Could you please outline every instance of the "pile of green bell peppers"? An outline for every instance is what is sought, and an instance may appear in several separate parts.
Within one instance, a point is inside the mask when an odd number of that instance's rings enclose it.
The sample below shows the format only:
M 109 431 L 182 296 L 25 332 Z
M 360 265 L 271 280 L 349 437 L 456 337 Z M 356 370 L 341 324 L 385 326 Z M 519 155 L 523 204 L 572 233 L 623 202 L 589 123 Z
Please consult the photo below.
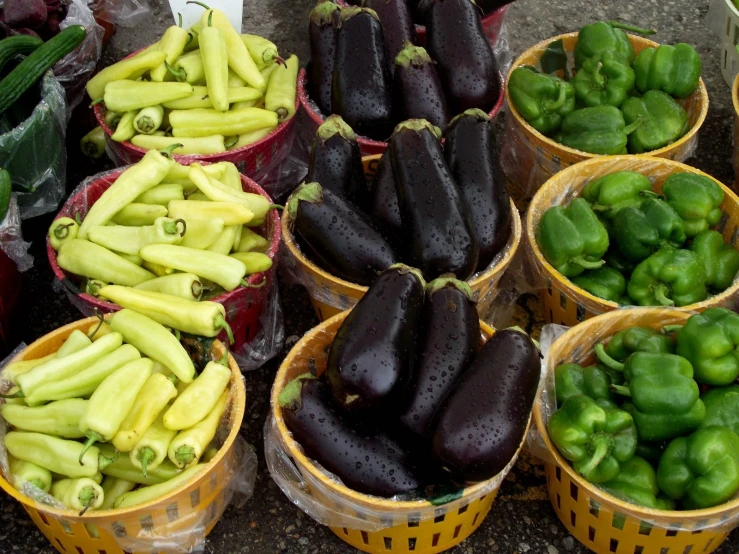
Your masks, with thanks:
M 713 229 L 721 220 L 724 191 L 715 181 L 704 175 L 680 172 L 668 176 L 662 184 L 662 196 L 655 192 L 649 178 L 639 172 L 624 170 L 594 179 L 586 184 L 580 196 L 571 201 L 569 205 L 550 208 L 541 217 L 536 234 L 538 244 L 545 258 L 554 268 L 577 286 L 595 296 L 622 305 L 661 306 L 685 306 L 694 304 L 731 287 L 739 271 L 739 251 L 732 245 L 725 242 L 722 234 Z
M 660 328 L 630 327 L 593 346 L 592 365 L 585 366 L 570 362 L 559 365 L 554 372 L 554 391 L 558 408 L 549 418 L 547 430 L 552 442 L 577 473 L 619 499 L 648 508 L 663 510 L 711 508 L 731 500 L 739 491 L 739 372 L 739 315 L 724 308 L 713 308 L 689 318 L 684 325 L 671 325 Z
M 508 84 L 510 97 L 517 111 L 537 131 L 568 147 L 585 152 L 602 155 L 635 154 L 658 150 L 678 140 L 688 132 L 690 126 L 689 115 L 678 101 L 690 97 L 699 86 L 702 64 L 700 57 L 692 46 L 682 43 L 643 49 L 637 56 L 626 32 L 648 35 L 656 31 L 622 24 L 614 21 L 600 21 L 580 28 L 574 52 L 574 70 L 570 72 L 564 59 L 552 64 L 543 55 L 538 67 L 522 66 L 513 70 Z M 547 51 L 564 52 L 562 43 L 556 40 Z

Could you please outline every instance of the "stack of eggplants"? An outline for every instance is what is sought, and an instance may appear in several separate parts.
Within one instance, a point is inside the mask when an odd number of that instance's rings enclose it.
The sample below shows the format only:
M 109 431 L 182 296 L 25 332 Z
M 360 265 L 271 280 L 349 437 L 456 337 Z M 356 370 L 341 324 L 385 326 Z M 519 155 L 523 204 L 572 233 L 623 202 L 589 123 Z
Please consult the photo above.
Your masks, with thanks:
M 426 25 L 426 18 L 431 4 L 431 0 L 407 0 L 410 7 L 414 22 L 418 25 Z M 475 0 L 476 5 L 481 11 L 483 15 L 487 15 L 513 2 L 513 0 Z M 356 5 L 360 5 L 362 0 L 346 0 L 347 4 Z
M 475 107 L 489 113 L 500 95 L 499 73 L 492 49 L 483 33 L 479 8 L 470 0 L 428 0 L 426 48 L 419 46 L 411 9 L 412 2 L 405 0 L 362 0 L 362 7 L 343 8 L 327 0 L 318 4 L 311 13 L 309 27 L 312 60 L 309 69 L 308 90 L 322 114 L 339 114 L 359 135 L 378 140 L 386 140 L 397 123 L 405 119 L 425 118 L 444 131 L 453 115 Z
M 492 120 L 483 112 L 473 108 L 454 118 L 447 129 L 445 144 L 442 148 L 440 130 L 425 120 L 408 120 L 398 125 L 381 159 L 372 184 L 365 181 L 359 146 L 354 133 L 338 115 L 331 115 L 319 129 L 311 150 L 307 183 L 297 188 L 288 202 L 288 214 L 293 234 L 303 253 L 316 264 L 337 277 L 364 286 L 369 285 L 380 271 L 399 261 L 420 269 L 425 279 L 432 280 L 448 273 L 464 281 L 488 267 L 507 244 L 511 231 L 511 203 L 505 184 L 498 176 L 497 149 Z
M 514 456 L 524 436 L 538 386 L 540 374 L 540 354 L 534 342 L 522 331 L 513 329 L 498 331 L 482 346 L 478 314 L 467 283 L 451 278 L 440 278 L 426 285 L 418 270 L 398 263 L 382 273 L 341 325 L 330 347 L 325 373 L 317 377 L 308 369 L 285 386 L 278 399 L 286 425 L 308 456 L 339 477 L 346 486 L 358 492 L 385 497 L 422 495 L 426 487 L 453 485 L 458 486 L 490 479 L 504 469 Z

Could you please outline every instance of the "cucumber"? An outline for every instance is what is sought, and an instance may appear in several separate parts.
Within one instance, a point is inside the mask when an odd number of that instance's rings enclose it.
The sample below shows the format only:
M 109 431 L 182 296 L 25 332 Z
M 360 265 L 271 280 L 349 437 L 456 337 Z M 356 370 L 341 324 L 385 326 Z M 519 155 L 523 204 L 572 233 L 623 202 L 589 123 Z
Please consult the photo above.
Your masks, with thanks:
M 0 114 L 4 113 L 21 95 L 40 79 L 44 74 L 48 70 L 58 61 L 77 47 L 85 39 L 86 31 L 82 25 L 73 25 L 63 30 L 59 34 L 40 46 L 27 57 L 8 75 L 0 83 Z
M 27 35 L 18 35 L 3 39 L 0 43 L 0 72 L 4 67 L 15 55 L 28 55 L 34 51 L 44 43 L 40 38 Z
M 9 207 L 12 185 L 10 174 L 4 169 L 0 169 L 0 223 L 2 223 L 6 217 Z

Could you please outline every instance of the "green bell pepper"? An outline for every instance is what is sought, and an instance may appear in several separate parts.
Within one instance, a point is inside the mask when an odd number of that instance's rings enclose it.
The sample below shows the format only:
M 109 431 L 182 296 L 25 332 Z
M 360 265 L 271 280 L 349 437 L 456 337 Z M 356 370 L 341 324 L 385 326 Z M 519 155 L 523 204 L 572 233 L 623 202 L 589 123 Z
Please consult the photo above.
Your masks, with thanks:
M 607 220 L 613 220 L 620 209 L 630 206 L 639 208 L 647 197 L 653 197 L 657 195 L 652 190 L 652 184 L 646 176 L 632 171 L 621 171 L 606 175 L 587 184 L 582 191 L 582 197 L 592 205 L 594 210 Z
M 721 234 L 712 230 L 704 230 L 694 237 L 689 249 L 697 254 L 704 264 L 707 278 L 706 285 L 713 290 L 722 291 L 731 286 L 739 269 L 739 252 L 731 245 L 725 243 Z
M 537 241 L 546 259 L 564 276 L 571 277 L 578 275 L 586 269 L 596 269 L 604 264 L 601 258 L 608 248 L 609 242 L 607 231 L 586 201 L 581 198 L 576 198 L 567 207 L 557 206 L 550 208 L 543 214 L 537 230 Z
M 716 386 L 723 386 L 732 384 L 739 376 L 739 354 L 736 350 L 739 345 L 739 315 L 727 309 L 721 308 L 710 308 L 701 313 L 691 316 L 682 329 L 678 332 L 676 353 L 688 359 L 694 368 L 696 382 Z
M 646 442 L 640 441 L 637 446 L 635 455 L 643 458 L 654 464 L 656 467 L 669 441 Z
M 706 408 L 706 416 L 704 421 L 702 427 L 716 426 L 723 427 L 727 427 L 739 435 L 739 385 L 716 388 L 711 389 L 701 396 Z
M 573 111 L 563 119 L 560 132 L 555 135 L 554 139 L 566 146 L 585 152 L 603 155 L 627 154 L 626 146 L 629 134 L 633 132 L 641 125 L 641 121 L 637 121 L 632 125 L 626 126 L 623 115 L 618 108 L 608 105 L 593 107 L 588 107 Z
M 625 207 L 618 212 L 614 220 L 613 234 L 620 253 L 632 262 L 640 262 L 647 258 L 659 248 L 664 243 L 657 230 L 643 212 L 634 207 Z
M 604 266 L 599 268 L 587 271 L 571 279 L 572 282 L 579 287 L 600 298 L 614 302 L 618 302 L 624 294 L 626 290 L 626 280 L 622 274 L 617 270 L 610 267 Z
M 555 367 L 555 388 L 557 403 L 559 407 L 567 400 L 573 396 L 584 395 L 596 400 L 602 399 L 613 400 L 615 396 L 609 387 L 612 383 L 610 376 L 605 370 L 597 366 L 583 367 L 574 363 L 567 363 Z
M 649 327 L 631 327 L 617 332 L 604 347 L 602 343 L 597 344 L 594 349 L 597 357 L 602 364 L 617 371 L 624 371 L 624 361 L 635 352 L 668 353 L 675 353 L 675 338 Z
M 699 430 L 688 437 L 681 437 L 672 441 L 665 451 L 660 461 L 657 472 L 657 478 L 660 489 L 669 497 L 681 501 L 685 509 L 705 509 L 722 504 L 732 499 L 739 489 L 739 436 L 730 429 L 722 427 L 708 427 Z
M 628 31 L 644 35 L 650 35 L 657 32 L 651 29 L 645 29 L 623 24 L 613 21 L 601 21 L 596 23 L 584 26 L 580 29 L 574 52 L 576 66 L 579 70 L 588 59 L 604 52 L 610 51 L 625 64 L 630 66 L 634 59 L 634 50 L 628 37 L 624 31 Z
M 612 51 L 606 51 L 585 61 L 580 69 L 572 80 L 577 100 L 586 106 L 591 107 L 609 105 L 617 108 L 623 103 L 634 86 L 635 78 L 634 70 Z
M 544 134 L 550 134 L 555 132 L 560 128 L 563 118 L 575 110 L 575 100 L 574 89 L 571 83 L 563 81 L 556 76 L 540 73 L 528 66 L 522 66 L 515 69 L 511 74 L 508 85 L 510 96 L 515 107 L 526 121 L 538 131 Z
M 573 468 L 587 480 L 594 483 L 604 483 L 614 478 L 620 470 L 620 464 L 627 461 L 633 457 L 637 443 L 637 434 L 632 417 L 608 400 L 602 399 L 597 401 L 583 395 L 570 397 L 550 418 L 547 427 L 548 433 L 562 455 L 573 463 Z
M 676 211 L 666 202 L 659 198 L 649 198 L 642 203 L 641 210 L 646 216 L 652 226 L 656 228 L 661 239 L 678 248 L 684 244 L 687 239 L 685 231 L 685 223 Z
M 702 301 L 707 297 L 706 279 L 705 270 L 701 261 L 696 254 L 688 250 L 677 250 L 670 247 L 666 247 L 653 254 L 638 265 L 634 270 L 628 285 L 628 294 L 639 306 L 684 306 Z
M 610 267 L 618 271 L 625 276 L 631 275 L 630 274 L 636 266 L 636 264 L 627 259 L 615 248 L 611 248 L 603 257 L 606 263 L 606 266 Z
M 650 90 L 659 90 L 676 98 L 683 99 L 688 97 L 698 88 L 702 67 L 702 63 L 699 55 L 693 47 L 684 43 L 680 43 L 673 45 L 661 45 L 657 48 L 647 48 L 641 51 L 634 61 L 635 83 L 638 90 L 643 93 Z
M 631 97 L 624 101 L 621 107 L 627 125 L 630 125 L 641 119 L 641 125 L 629 135 L 628 144 L 629 153 L 636 154 L 658 150 L 676 141 L 686 134 L 690 127 L 689 117 L 685 109 L 666 93 L 654 90 L 649 90 L 641 98 Z
M 711 179 L 705 176 L 688 173 L 676 173 L 669 176 L 665 181 L 663 187 L 663 193 L 667 201 L 685 222 L 685 231 L 688 238 L 694 237 L 699 233 L 718 223 L 722 214 L 720 207 L 724 198 L 724 193 L 721 187 Z
M 652 509 L 671 510 L 675 509 L 675 503 L 670 499 L 658 497 L 659 491 L 656 472 L 650 463 L 642 457 L 636 456 L 621 465 L 621 470 L 615 478 L 600 487 L 610 494 L 622 500 Z

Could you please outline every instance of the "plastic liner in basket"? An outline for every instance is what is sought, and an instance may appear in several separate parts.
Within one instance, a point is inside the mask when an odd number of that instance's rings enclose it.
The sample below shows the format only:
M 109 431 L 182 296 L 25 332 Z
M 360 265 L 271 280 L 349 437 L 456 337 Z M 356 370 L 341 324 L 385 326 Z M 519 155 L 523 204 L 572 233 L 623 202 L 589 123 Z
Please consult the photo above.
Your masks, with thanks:
M 658 329 L 668 325 L 680 325 L 697 312 L 682 312 L 667 308 L 628 308 L 609 313 L 581 324 L 588 328 L 571 328 L 559 325 L 545 325 L 542 330 L 540 345 L 544 358 L 539 393 L 537 402 L 544 427 L 557 409 L 554 374 L 554 369 L 562 363 L 573 362 L 583 365 L 588 365 L 596 360 L 592 347 L 599 342 L 607 342 L 617 331 L 634 326 L 646 326 Z M 589 484 L 593 489 L 598 489 L 601 497 L 597 499 L 600 508 L 641 521 L 643 525 L 672 530 L 696 532 L 704 530 L 719 532 L 728 532 L 739 525 L 739 493 L 727 503 L 706 510 L 690 511 L 664 511 L 645 508 L 612 497 L 593 484 Z M 532 426 L 527 437 L 526 448 L 531 454 L 545 462 L 558 465 L 537 427 L 538 426 Z M 722 506 L 733 505 L 722 512 Z M 597 500 L 590 499 L 591 505 Z
M 66 158 L 65 139 L 66 129 L 69 119 L 64 90 L 50 70 L 45 75 L 41 83 L 41 100 L 28 118 L 16 127 L 0 136 L 0 165 L 10 173 L 13 185 L 13 190 L 18 192 L 17 200 L 20 211 L 20 215 L 23 220 L 55 210 L 65 194 L 66 178 Z
M 0 248 L 16 265 L 19 271 L 23 272 L 29 270 L 33 265 L 33 257 L 28 252 L 31 244 L 23 240 L 21 225 L 21 219 L 15 193 L 11 197 L 9 208 L 5 218 L 0 224 Z
M 97 18 L 108 22 L 114 25 L 130 28 L 134 27 L 144 20 L 151 12 L 148 0 L 95 0 L 89 3 Z

